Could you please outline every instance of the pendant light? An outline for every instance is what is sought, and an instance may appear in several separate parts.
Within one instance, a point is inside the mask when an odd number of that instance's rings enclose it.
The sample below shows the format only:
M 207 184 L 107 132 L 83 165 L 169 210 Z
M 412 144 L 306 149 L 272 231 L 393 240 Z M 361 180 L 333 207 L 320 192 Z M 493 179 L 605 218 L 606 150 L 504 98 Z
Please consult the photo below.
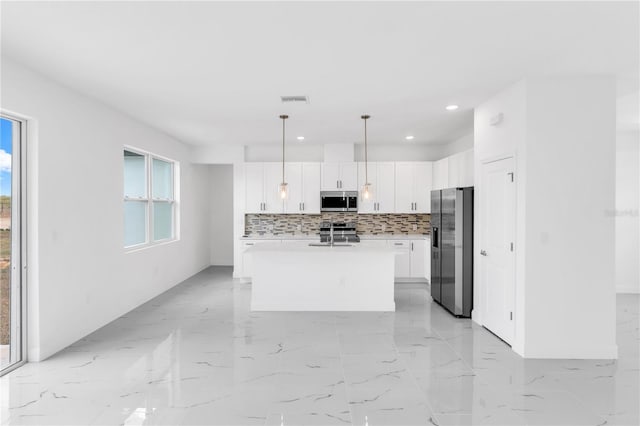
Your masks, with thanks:
M 367 131 L 367 120 L 371 117 L 368 115 L 362 115 L 361 117 L 364 121 L 364 132 L 365 154 L 365 182 L 361 194 L 363 199 L 368 200 L 373 199 L 372 186 L 368 179 L 368 154 Z
M 282 119 L 282 182 L 280 183 L 279 190 L 280 198 L 284 200 L 288 195 L 288 186 L 285 180 L 285 120 L 288 119 L 288 115 L 280 115 L 279 118 Z

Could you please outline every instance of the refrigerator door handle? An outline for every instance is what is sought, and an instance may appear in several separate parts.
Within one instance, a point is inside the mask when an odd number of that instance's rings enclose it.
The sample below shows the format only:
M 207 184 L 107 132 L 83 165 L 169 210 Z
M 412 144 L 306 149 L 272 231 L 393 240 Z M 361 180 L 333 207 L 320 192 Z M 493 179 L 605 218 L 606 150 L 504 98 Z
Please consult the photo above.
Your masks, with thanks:
M 432 230 L 433 230 L 432 241 L 432 247 L 437 248 L 438 248 L 438 229 L 437 227 L 433 227 Z

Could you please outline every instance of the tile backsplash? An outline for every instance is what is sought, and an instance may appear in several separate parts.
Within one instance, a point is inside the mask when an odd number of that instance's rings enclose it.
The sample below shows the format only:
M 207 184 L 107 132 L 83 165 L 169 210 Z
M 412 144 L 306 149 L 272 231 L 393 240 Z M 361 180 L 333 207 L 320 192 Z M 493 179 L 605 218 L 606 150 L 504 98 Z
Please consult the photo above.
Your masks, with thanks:
M 368 214 L 346 213 L 323 213 L 318 215 L 298 214 L 245 214 L 245 235 L 260 235 L 267 234 L 280 235 L 284 234 L 291 235 L 318 235 L 320 223 L 324 221 L 341 221 L 357 223 L 357 233 L 362 235 L 393 234 L 429 234 L 430 228 L 430 214 Z

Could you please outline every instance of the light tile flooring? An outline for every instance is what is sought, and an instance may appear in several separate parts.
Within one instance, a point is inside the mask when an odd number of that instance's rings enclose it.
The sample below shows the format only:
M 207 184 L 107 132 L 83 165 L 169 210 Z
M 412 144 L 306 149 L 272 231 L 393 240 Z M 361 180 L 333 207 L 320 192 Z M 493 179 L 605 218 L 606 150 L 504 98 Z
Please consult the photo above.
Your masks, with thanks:
M 0 412 L 2 424 L 163 425 L 430 425 L 479 424 L 586 425 L 639 424 L 639 296 L 618 296 L 618 339 L 621 359 L 614 361 L 523 360 L 490 333 L 468 320 L 456 319 L 431 302 L 424 286 L 397 285 L 395 313 L 253 313 L 249 311 L 250 285 L 232 282 L 229 268 L 210 268 L 85 338 L 43 363 L 26 365 L 0 379 Z

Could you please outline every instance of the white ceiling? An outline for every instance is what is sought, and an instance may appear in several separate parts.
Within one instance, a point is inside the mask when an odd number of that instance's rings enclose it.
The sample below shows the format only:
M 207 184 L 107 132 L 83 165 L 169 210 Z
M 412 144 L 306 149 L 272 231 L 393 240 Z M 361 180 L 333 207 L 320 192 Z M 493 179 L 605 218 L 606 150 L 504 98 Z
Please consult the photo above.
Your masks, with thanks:
M 281 138 L 278 114 L 289 113 L 288 135 L 305 135 L 305 143 L 361 142 L 362 133 L 361 113 L 370 113 L 369 132 L 371 143 L 405 143 L 404 136 L 415 135 L 414 143 L 446 143 L 472 131 L 473 108 L 504 87 L 526 76 L 571 73 L 613 73 L 619 77 L 618 95 L 638 92 L 639 15 L 637 2 L 416 2 L 402 3 L 380 2 L 318 3 L 126 2 L 12 3 L 1 2 L 2 54 L 58 81 L 98 99 L 185 142 L 200 145 L 223 143 L 243 144 L 274 143 Z M 280 103 L 279 95 L 309 95 L 311 104 L 288 106 Z M 460 104 L 457 112 L 444 111 L 445 104 Z

